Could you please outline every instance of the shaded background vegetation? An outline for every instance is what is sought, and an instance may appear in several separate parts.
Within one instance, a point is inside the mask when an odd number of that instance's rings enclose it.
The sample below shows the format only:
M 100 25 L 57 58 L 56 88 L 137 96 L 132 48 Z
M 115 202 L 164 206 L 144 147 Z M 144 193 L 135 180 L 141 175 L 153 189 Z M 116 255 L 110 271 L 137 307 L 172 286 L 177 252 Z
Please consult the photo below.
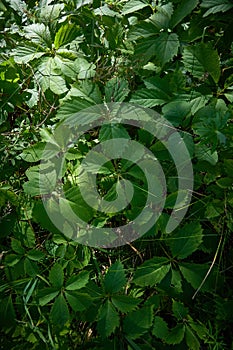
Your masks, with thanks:
M 73 0 L 59 1 L 43 0 L 39 1 L 7 0 L 0 2 L 1 30 L 0 53 L 0 108 L 0 224 L 1 268 L 0 297 L 1 349 L 94 349 L 132 349 L 136 350 L 163 349 L 219 350 L 232 348 L 232 314 L 233 302 L 232 287 L 233 245 L 232 238 L 233 178 L 233 120 L 232 116 L 233 82 L 233 3 L 229 0 L 187 0 L 165 1 L 135 0 L 123 1 Z M 104 217 L 91 210 L 82 199 L 77 188 L 76 175 L 81 161 L 96 142 L 117 137 L 130 137 L 142 143 L 154 153 L 163 167 L 167 182 L 168 194 L 163 213 L 154 227 L 140 239 L 126 246 L 109 250 L 86 247 L 64 237 L 49 220 L 41 202 L 37 168 L 46 142 L 53 142 L 54 131 L 60 121 L 87 107 L 105 102 L 121 102 L 125 101 L 151 108 L 160 113 L 179 129 L 193 160 L 195 186 L 191 204 L 183 223 L 171 234 L 166 234 L 165 227 L 178 191 L 175 165 L 163 144 L 144 131 L 124 126 L 101 128 L 85 135 L 67 155 L 64 176 L 64 188 L 68 199 L 76 198 L 75 209 L 86 221 L 100 226 L 117 224 L 121 218 L 108 215 Z M 116 168 L 134 183 L 135 197 L 130 209 L 124 212 L 124 220 L 129 220 L 141 211 L 145 202 L 145 180 L 138 169 L 121 161 Z M 98 182 L 100 193 L 111 201 L 115 193 L 115 178 L 108 175 L 117 169 L 110 163 Z M 48 183 L 44 193 L 50 193 L 54 184 Z M 56 155 L 56 148 L 49 156 L 51 161 Z M 47 174 L 53 179 L 47 164 Z

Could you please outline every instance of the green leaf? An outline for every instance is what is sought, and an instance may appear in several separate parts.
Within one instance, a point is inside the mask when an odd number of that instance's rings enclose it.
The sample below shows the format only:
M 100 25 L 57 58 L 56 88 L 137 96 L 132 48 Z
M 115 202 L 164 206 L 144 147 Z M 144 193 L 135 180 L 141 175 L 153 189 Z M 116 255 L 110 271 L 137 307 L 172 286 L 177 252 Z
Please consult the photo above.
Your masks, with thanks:
M 26 38 L 33 42 L 37 44 L 43 44 L 47 47 L 51 48 L 52 43 L 49 28 L 42 23 L 33 23 L 35 24 L 31 24 L 24 27 L 25 35 Z
M 123 6 L 122 10 L 122 14 L 125 15 L 138 11 L 148 6 L 149 6 L 148 2 L 141 0 L 143 1 L 137 0 L 130 0 Z
M 104 287 L 106 294 L 113 294 L 119 292 L 126 284 L 126 280 L 125 273 L 123 265 L 120 261 L 117 261 L 109 267 L 104 279 Z
M 132 41 L 137 40 L 143 38 L 147 38 L 155 35 L 159 33 L 159 31 L 153 22 L 148 22 L 142 21 L 144 22 L 140 22 L 131 28 L 129 30 L 128 36 L 128 40 Z
M 72 97 L 72 98 L 64 102 L 59 109 L 57 114 L 57 118 L 61 119 L 72 118 L 73 118 L 78 121 L 75 125 L 79 124 L 79 120 L 80 118 L 80 123 L 83 123 L 82 117 L 82 113 L 77 113 L 93 105 L 93 103 L 83 98 L 79 97 Z M 96 119 L 96 112 L 93 118 Z M 91 123 L 92 121 L 89 117 L 89 122 Z
M 202 242 L 202 228 L 200 224 L 200 223 L 193 222 L 188 224 L 187 224 L 181 228 L 175 233 L 174 232 L 170 238 L 167 242 L 171 250 L 173 257 L 175 257 L 179 259 L 183 259 L 187 257 L 193 253 L 199 247 Z
M 176 326 L 170 330 L 168 335 L 167 335 L 166 339 L 164 339 L 167 344 L 175 345 L 176 344 L 180 344 L 182 341 L 184 337 L 185 333 L 185 326 L 182 324 L 177 324 L 177 326 Z
M 180 302 L 176 302 L 178 301 L 173 300 L 172 309 L 174 315 L 179 321 L 186 318 L 188 314 L 188 309 L 184 307 L 184 305 Z
M 210 8 L 204 13 L 203 17 L 207 17 L 208 15 L 213 14 L 220 12 L 225 12 L 231 9 L 233 6 L 232 2 L 229 0 L 221 0 L 221 3 L 219 3 L 219 0 L 203 0 L 201 4 L 201 7 L 206 8 Z
M 192 330 L 189 326 L 186 325 L 185 329 L 185 333 L 186 343 L 189 349 L 192 350 L 199 350 L 200 348 L 200 344 L 197 338 L 194 334 Z
M 48 303 L 52 300 L 59 294 L 59 290 L 58 290 L 55 288 L 46 288 L 41 290 L 40 290 L 38 294 L 39 300 L 39 305 L 42 306 L 46 305 Z
M 77 290 L 82 288 L 88 283 L 89 279 L 89 272 L 85 271 L 81 271 L 77 276 L 71 276 L 66 283 L 66 290 L 73 291 L 73 290 Z
M 93 301 L 93 300 L 87 293 L 83 293 L 75 291 L 66 291 L 65 294 L 67 300 L 72 309 L 76 312 L 79 311 L 81 312 L 89 308 L 91 305 Z
M 59 29 L 55 36 L 54 43 L 55 48 L 56 50 L 72 41 L 77 37 L 78 33 L 78 27 L 75 25 L 71 23 L 67 23 L 62 26 Z
M 182 0 L 181 3 L 179 3 L 172 16 L 170 23 L 170 28 L 174 28 L 178 24 L 187 16 L 191 14 L 191 13 L 199 3 L 199 0 Z
M 32 196 L 34 196 L 44 194 L 48 194 L 52 192 L 55 189 L 56 185 L 57 178 L 56 171 L 54 170 L 48 173 L 41 173 L 39 172 L 39 168 L 37 166 L 29 168 L 26 172 L 26 174 L 29 180 L 29 181 L 23 184 L 24 191 L 28 194 Z
M 163 32 L 154 40 L 154 42 L 156 49 L 156 50 L 155 54 L 162 67 L 168 62 L 176 55 L 177 55 L 179 46 L 179 40 L 177 34 L 173 33 L 169 33 Z
M 124 127 L 123 125 L 114 123 L 112 124 L 108 123 L 110 124 L 103 124 L 101 127 L 99 134 L 99 139 L 101 142 L 117 138 L 121 138 L 130 139 L 130 137 L 127 131 Z
M 15 323 L 16 319 L 17 319 L 12 300 L 12 296 L 10 294 L 9 296 L 2 298 L 4 297 L 1 298 L 0 309 L 1 318 L 0 319 L 0 325 L 3 332 L 5 329 L 9 331 L 9 328 L 15 327 Z M 3 340 L 3 336 L 2 334 L 2 338 Z
M 141 309 L 134 311 L 130 312 L 125 318 L 123 322 L 123 330 L 124 332 L 129 338 L 134 339 L 138 338 L 143 334 L 149 330 L 152 325 L 153 321 L 153 307 L 142 307 Z
M 211 151 L 208 146 L 200 144 L 196 144 L 195 147 L 195 154 L 198 159 L 202 161 L 205 161 L 211 164 L 212 165 L 216 165 L 218 161 L 218 155 L 217 151 Z
M 49 273 L 49 280 L 53 287 L 58 288 L 58 289 L 62 288 L 64 280 L 64 274 L 62 266 L 58 263 L 55 263 L 51 269 Z
M 12 239 L 11 242 L 11 247 L 14 252 L 18 254 L 23 255 L 25 253 L 25 249 L 22 247 L 21 242 L 16 239 Z
M 205 72 L 209 73 L 213 79 L 216 84 L 220 77 L 221 72 L 220 65 L 220 61 L 218 53 L 216 49 L 214 49 L 211 43 L 205 43 L 201 42 L 192 46 L 187 47 L 184 49 L 183 60 L 185 68 L 195 77 L 202 78 Z
M 160 30 L 168 29 L 170 27 L 169 23 L 173 12 L 173 5 L 170 1 L 169 3 L 161 6 L 157 6 L 157 10 L 155 14 L 154 14 L 150 17 L 150 21 Z
M 164 320 L 164 319 L 159 316 L 155 316 L 154 321 L 154 325 L 152 330 L 152 334 L 158 338 L 161 339 L 165 340 L 167 337 L 169 333 L 169 329 L 167 324 Z
M 51 309 L 50 316 L 52 323 L 59 328 L 63 328 L 65 324 L 69 321 L 70 316 L 68 307 L 64 297 L 61 293 L 56 299 Z
M 68 88 L 67 88 L 65 79 L 61 76 L 60 72 L 58 72 L 58 68 L 55 62 L 55 59 L 51 57 L 45 57 L 40 60 L 40 61 L 35 74 L 36 78 L 44 92 L 49 89 L 54 93 L 58 95 L 60 95 L 66 92 L 67 92 Z
M 146 89 L 139 89 L 141 90 L 137 90 L 134 94 L 133 92 L 130 102 L 135 103 L 144 107 L 150 108 L 158 105 L 162 105 L 167 102 L 167 99 L 164 99 L 164 94 L 161 94 L 159 91 Z
M 190 114 L 191 110 L 191 108 L 190 103 L 189 103 L 185 101 L 174 101 L 167 103 L 162 109 L 162 111 L 164 115 L 165 118 L 171 122 L 174 126 L 178 126 L 181 125 L 183 119 L 184 119 Z
M 108 300 L 100 307 L 99 311 L 97 323 L 97 330 L 101 337 L 105 338 L 111 335 L 119 325 L 120 323 L 120 318 L 117 312 L 110 301 Z
M 24 46 L 20 46 L 16 48 L 18 49 L 13 50 L 12 53 L 14 57 L 15 62 L 19 64 L 25 64 L 35 59 L 37 59 L 41 57 L 47 53 L 42 49 L 44 48 L 37 48 L 39 47 L 35 45 L 34 46 L 32 42 L 30 45 L 28 44 Z
M 20 155 L 20 157 L 24 160 L 28 162 L 36 162 L 43 159 L 47 160 L 53 157 L 58 154 L 61 150 L 59 146 L 60 145 L 49 143 L 39 142 L 34 145 L 24 150 L 23 151 Z M 46 146 L 46 150 L 45 152 L 45 148 Z
M 107 103 L 110 102 L 123 102 L 129 93 L 130 90 L 129 89 L 127 80 L 126 80 L 122 78 L 114 77 L 106 83 L 105 88 L 105 99 Z
M 195 289 L 199 288 L 204 279 L 209 268 L 210 267 L 206 264 L 185 263 L 179 263 L 179 267 L 181 272 L 183 276 L 192 286 Z M 213 273 L 213 269 L 211 275 L 210 273 L 204 284 L 202 287 L 202 291 L 211 291 L 213 287 L 214 289 L 215 283 L 215 279 Z
M 134 310 L 138 305 L 140 303 L 140 299 L 136 298 L 126 295 L 116 295 L 112 297 L 111 300 L 116 309 L 123 313 L 127 313 Z
M 45 256 L 45 254 L 39 250 L 37 249 L 33 249 L 31 250 L 27 253 L 27 257 L 31 260 L 36 261 L 42 260 Z
M 155 257 L 145 262 L 140 266 L 137 269 L 134 276 L 133 281 L 136 285 L 138 285 L 142 287 L 149 286 L 153 286 L 161 282 L 164 277 L 166 276 L 170 269 L 170 265 L 168 264 L 169 260 L 166 258 L 160 257 Z

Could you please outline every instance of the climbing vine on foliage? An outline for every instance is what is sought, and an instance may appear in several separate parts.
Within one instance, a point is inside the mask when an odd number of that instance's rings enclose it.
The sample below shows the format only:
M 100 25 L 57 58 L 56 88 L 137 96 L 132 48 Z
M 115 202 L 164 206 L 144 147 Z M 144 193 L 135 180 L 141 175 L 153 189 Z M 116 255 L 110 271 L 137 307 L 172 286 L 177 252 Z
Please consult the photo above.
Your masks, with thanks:
M 229 0 L 104 0 L 27 1 L 21 0 L 1 0 L 0 5 L 1 29 L 0 50 L 0 270 L 1 277 L 0 288 L 0 349 L 109 349 L 125 350 L 176 349 L 205 350 L 229 349 L 233 347 L 232 326 L 233 207 L 233 31 L 233 3 Z M 146 202 L 147 185 L 145 177 L 139 167 L 124 160 L 106 163 L 97 179 L 99 193 L 110 202 L 116 197 L 116 172 L 133 182 L 134 196 L 130 207 L 125 209 L 121 215 L 103 214 L 91 208 L 83 199 L 78 186 L 80 164 L 90 149 L 99 142 L 119 138 L 133 139 L 143 144 L 158 158 L 166 176 L 167 194 L 164 210 L 156 224 L 139 239 L 124 246 L 110 249 L 87 247 L 67 238 L 51 222 L 42 203 L 41 195 L 49 195 L 56 184 L 56 173 L 50 166 L 69 135 L 57 133 L 60 123 L 88 107 L 110 102 L 125 102 L 151 108 L 162 115 L 178 130 L 188 149 L 193 166 L 194 188 L 191 202 L 184 220 L 172 233 L 166 233 L 166 225 L 177 196 L 177 174 L 172 158 L 163 143 L 142 129 L 116 124 L 104 125 L 83 135 L 79 143 L 67 151 L 63 172 L 63 190 L 74 211 L 84 220 L 98 227 L 109 227 L 129 221 L 140 213 Z M 43 182 L 39 178 L 39 163 L 45 158 Z M 51 145 L 44 155 L 45 144 Z

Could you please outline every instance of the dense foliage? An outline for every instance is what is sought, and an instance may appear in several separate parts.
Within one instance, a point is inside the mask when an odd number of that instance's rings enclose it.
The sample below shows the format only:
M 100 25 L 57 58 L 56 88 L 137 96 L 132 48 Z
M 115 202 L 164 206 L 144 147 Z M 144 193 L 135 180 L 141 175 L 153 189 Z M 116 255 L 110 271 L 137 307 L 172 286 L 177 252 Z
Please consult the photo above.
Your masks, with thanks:
M 117 349 L 138 350 L 161 349 L 220 350 L 232 348 L 233 264 L 232 218 L 233 214 L 233 118 L 232 114 L 233 92 L 233 4 L 231 0 L 104 0 L 27 1 L 19 0 L 2 0 L 0 4 L 1 27 L 0 64 L 0 132 L 0 248 L 1 268 L 0 297 L 1 349 Z M 177 173 L 169 153 L 160 141 L 141 129 L 120 125 L 98 128 L 84 135 L 78 144 L 67 153 L 63 179 L 64 190 L 75 211 L 86 221 L 101 227 L 116 225 L 122 220 L 130 220 L 142 210 L 147 195 L 145 179 L 138 168 L 122 160 L 107 165 L 98 180 L 99 191 L 108 201 L 115 197 L 116 179 L 113 172 L 119 172 L 133 183 L 135 193 L 130 207 L 120 216 L 98 214 L 86 204 L 78 190 L 77 177 L 81 160 L 96 143 L 116 137 L 131 138 L 143 144 L 155 154 L 163 168 L 166 177 L 168 194 L 163 212 L 155 226 L 140 239 L 121 247 L 109 249 L 99 249 L 83 245 L 67 238 L 51 223 L 43 207 L 38 177 L 38 168 L 46 142 L 52 145 L 44 171 L 50 180 L 43 188 L 43 194 L 50 193 L 56 181 L 56 174 L 50 172 L 49 161 L 55 157 L 59 148 L 54 140 L 57 124 L 85 108 L 105 102 L 128 102 L 151 108 L 160 113 L 180 131 L 190 153 L 194 171 L 194 189 L 191 203 L 185 218 L 177 229 L 169 234 L 164 230 L 177 195 Z M 62 145 L 67 135 L 56 135 Z

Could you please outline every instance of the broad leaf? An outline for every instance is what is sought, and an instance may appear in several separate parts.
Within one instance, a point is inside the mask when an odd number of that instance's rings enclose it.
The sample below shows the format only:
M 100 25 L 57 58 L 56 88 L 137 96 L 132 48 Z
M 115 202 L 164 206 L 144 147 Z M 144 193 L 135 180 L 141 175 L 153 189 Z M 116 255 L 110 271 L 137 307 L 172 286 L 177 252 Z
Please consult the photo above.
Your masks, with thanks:
M 27 178 L 28 176 L 29 181 L 24 183 L 23 186 L 25 192 L 30 195 L 33 196 L 52 193 L 51 192 L 55 189 L 56 185 L 56 182 L 57 178 L 56 171 L 54 170 L 47 173 L 40 173 L 39 170 L 39 166 L 35 166 L 30 168 L 26 171 Z
M 156 13 L 150 17 L 150 21 L 160 30 L 168 29 L 170 27 L 169 23 L 173 12 L 173 6 L 171 2 L 168 2 L 170 3 L 160 6 L 158 6 L 157 9 Z
M 148 6 L 148 2 L 143 0 L 130 0 L 124 5 L 122 11 L 123 15 L 126 15 L 140 10 Z
M 42 306 L 46 305 L 48 303 L 52 300 L 59 294 L 59 290 L 56 289 L 58 288 L 46 288 L 41 290 L 40 290 L 38 294 L 39 300 L 39 305 Z
M 55 301 L 51 309 L 50 316 L 52 323 L 59 328 L 63 328 L 65 324 L 69 321 L 70 316 L 68 307 L 64 297 L 62 294 L 60 294 Z
M 40 85 L 43 91 L 45 91 L 49 89 L 54 93 L 58 95 L 60 95 L 64 93 L 68 90 L 65 79 L 57 72 L 57 68 L 58 68 L 53 57 L 45 57 L 40 60 L 40 61 L 35 74 L 36 78 Z
M 133 311 L 126 316 L 123 322 L 123 330 L 124 332 L 129 338 L 134 339 L 138 338 L 143 334 L 148 331 L 151 327 L 153 322 L 153 307 L 142 307 L 141 309 L 134 311 Z
M 69 23 L 64 24 L 66 25 L 61 26 L 55 36 L 54 43 L 55 49 L 57 49 L 69 43 L 75 39 L 77 37 L 78 33 L 78 28 L 76 25 Z
M 82 288 L 88 283 L 89 279 L 89 272 L 85 271 L 81 271 L 77 276 L 71 276 L 66 283 L 66 290 L 73 291 L 73 290 L 77 290 Z
M 108 294 L 113 294 L 118 292 L 125 286 L 126 282 L 126 280 L 124 268 L 121 262 L 119 261 L 118 261 L 111 265 L 106 274 L 104 280 L 104 284 L 105 292 Z
M 162 105 L 167 102 L 167 99 L 164 99 L 164 94 L 159 91 L 155 90 L 143 89 L 139 89 L 141 90 L 137 90 L 132 96 L 130 102 L 135 103 L 144 107 L 150 108 L 158 105 Z
M 152 334 L 158 338 L 161 339 L 165 340 L 167 337 L 169 333 L 169 329 L 167 324 L 165 320 L 159 316 L 155 316 L 154 321 L 154 325 L 152 330 Z
M 221 0 L 220 4 L 219 1 L 220 0 L 203 0 L 200 7 L 207 8 L 209 9 L 204 13 L 203 17 L 207 17 L 208 15 L 213 14 L 220 12 L 225 12 L 231 9 L 232 9 L 233 5 L 231 1 L 232 0 Z
M 35 59 L 37 59 L 41 57 L 46 53 L 43 48 L 38 48 L 38 46 L 31 43 L 30 45 L 28 44 L 24 46 L 20 46 L 12 52 L 14 57 L 15 62 L 19 64 L 25 64 Z
M 72 309 L 76 312 L 79 311 L 81 312 L 89 308 L 93 301 L 93 300 L 87 293 L 83 293 L 75 291 L 66 291 L 65 294 L 67 300 Z
M 199 1 L 197 0 L 182 0 L 181 3 L 179 3 L 172 16 L 170 23 L 170 28 L 174 28 L 178 24 L 187 16 L 191 14 L 191 13 L 195 8 L 198 5 Z
M 110 102 L 123 102 L 129 93 L 130 89 L 129 91 L 128 83 L 126 80 L 121 78 L 122 79 L 115 77 L 117 78 L 113 78 L 106 83 L 105 88 L 105 99 L 107 103 Z
M 134 298 L 130 296 L 126 295 L 116 295 L 112 297 L 111 300 L 116 309 L 120 311 L 120 312 L 127 313 L 134 310 L 137 307 L 141 300 L 137 298 Z
M 64 279 L 64 274 L 62 266 L 58 263 L 56 263 L 51 269 L 49 273 L 49 280 L 53 287 L 60 289 L 63 285 Z
M 213 79 L 216 84 L 220 77 L 221 72 L 220 67 L 220 61 L 217 50 L 214 49 L 210 43 L 204 44 L 206 43 L 200 43 L 193 46 L 190 46 L 184 49 L 183 61 L 186 69 L 195 77 L 200 78 L 204 75 L 205 72 L 209 73 Z
M 42 23 L 35 23 L 24 27 L 25 31 L 25 37 L 31 41 L 37 44 L 41 44 L 49 48 L 51 48 L 52 42 L 51 43 L 51 38 L 49 28 Z
M 187 224 L 181 228 L 175 233 L 171 235 L 167 241 L 168 244 L 171 250 L 173 257 L 175 257 L 179 259 L 183 259 L 187 257 L 193 253 L 199 247 L 202 242 L 202 228 L 200 224 L 198 223 L 193 222 L 189 224 Z
M 111 335 L 119 325 L 120 323 L 120 319 L 118 314 L 111 302 L 108 300 L 100 307 L 99 311 L 97 325 L 97 329 L 101 337 L 105 338 Z
M 182 341 L 184 337 L 185 333 L 185 326 L 182 324 L 177 324 L 177 326 L 176 326 L 169 331 L 169 333 L 165 339 L 164 339 L 167 344 L 175 345 L 176 344 L 180 344 Z
M 134 276 L 133 282 L 137 285 L 142 286 L 140 287 L 149 286 L 153 286 L 161 282 L 164 277 L 166 276 L 170 269 L 170 265 L 168 264 L 169 260 L 166 258 L 162 258 L 156 257 L 147 261 L 137 268 L 137 269 Z
M 173 33 L 170 34 L 168 33 L 163 32 L 155 39 L 154 44 L 156 48 L 156 53 L 155 53 L 158 60 L 162 67 L 168 62 L 176 55 L 177 55 L 179 46 L 179 40 L 177 34 Z
M 195 289 L 199 288 L 203 281 L 208 271 L 209 267 L 207 264 L 203 264 L 187 263 L 179 263 L 179 267 L 181 272 L 183 276 L 192 286 Z M 204 291 L 211 291 L 214 287 L 215 289 L 215 280 L 213 272 L 216 272 L 212 270 L 210 274 L 208 276 L 203 285 L 201 290 Z

